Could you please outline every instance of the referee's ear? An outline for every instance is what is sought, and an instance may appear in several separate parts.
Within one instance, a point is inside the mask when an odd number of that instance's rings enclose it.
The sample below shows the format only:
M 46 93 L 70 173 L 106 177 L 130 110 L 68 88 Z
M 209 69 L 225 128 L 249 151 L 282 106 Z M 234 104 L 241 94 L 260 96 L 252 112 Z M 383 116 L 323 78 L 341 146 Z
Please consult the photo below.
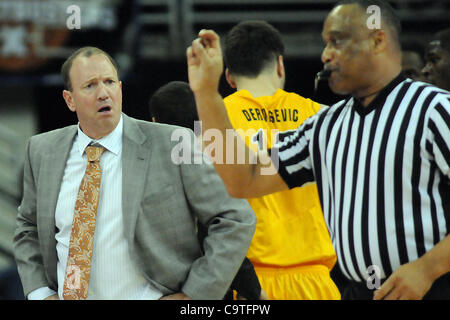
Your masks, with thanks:
M 372 48 L 376 54 L 382 52 L 386 50 L 388 46 L 388 40 L 386 32 L 382 29 L 378 29 L 373 32 L 372 32 L 370 41 Z

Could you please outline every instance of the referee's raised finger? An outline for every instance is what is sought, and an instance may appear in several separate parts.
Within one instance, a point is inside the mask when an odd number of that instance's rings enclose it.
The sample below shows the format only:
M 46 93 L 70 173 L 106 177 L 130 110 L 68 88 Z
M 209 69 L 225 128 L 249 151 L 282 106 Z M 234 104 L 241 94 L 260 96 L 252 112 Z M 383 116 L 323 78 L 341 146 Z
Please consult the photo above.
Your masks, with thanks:
M 214 48 L 220 48 L 220 38 L 218 34 L 213 30 L 209 29 L 203 29 L 199 32 L 198 36 L 203 39 L 207 43 L 209 47 Z
M 190 46 L 186 49 L 186 53 L 187 61 L 188 65 L 190 65 L 196 62 L 196 57 L 193 52 L 192 46 Z
M 206 53 L 205 50 L 206 49 L 202 42 L 202 39 L 200 38 L 196 38 L 196 39 L 192 41 L 192 45 L 191 46 L 192 50 L 192 54 L 195 56 L 202 56 Z

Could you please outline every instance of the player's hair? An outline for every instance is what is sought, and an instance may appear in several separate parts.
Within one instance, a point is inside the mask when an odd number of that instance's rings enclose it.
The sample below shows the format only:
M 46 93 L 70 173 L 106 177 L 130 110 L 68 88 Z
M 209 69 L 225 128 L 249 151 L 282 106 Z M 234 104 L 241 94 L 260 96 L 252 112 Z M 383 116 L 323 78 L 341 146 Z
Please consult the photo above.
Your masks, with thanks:
M 70 76 L 70 70 L 72 66 L 74 59 L 80 55 L 85 57 L 89 57 L 93 55 L 102 54 L 108 58 L 112 64 L 118 75 L 118 69 L 117 64 L 113 58 L 107 53 L 101 49 L 96 47 L 87 46 L 81 48 L 77 50 L 69 56 L 63 64 L 61 68 L 61 73 L 63 80 L 64 86 L 66 90 L 72 91 L 72 86 Z
M 149 108 L 150 116 L 155 118 L 157 122 L 180 126 L 188 128 L 194 131 L 194 121 L 198 121 L 198 115 L 194 95 L 190 88 L 188 83 L 180 81 L 172 81 L 156 90 L 149 101 Z
M 231 74 L 252 77 L 256 77 L 269 65 L 275 63 L 278 56 L 283 55 L 285 49 L 281 35 L 277 29 L 265 21 L 261 20 L 249 20 L 241 22 L 233 27 L 227 34 L 224 40 L 224 61 Z
M 450 52 L 450 28 L 448 28 L 443 30 L 442 30 L 433 35 L 432 40 L 440 40 L 440 46 L 446 51 Z
M 335 5 L 335 7 L 340 5 L 353 4 L 357 4 L 365 13 L 368 7 L 374 5 L 380 8 L 381 19 L 384 23 L 389 29 L 392 35 L 393 39 L 397 45 L 400 50 L 401 46 L 400 42 L 401 26 L 401 22 L 393 7 L 385 0 L 342 0 Z

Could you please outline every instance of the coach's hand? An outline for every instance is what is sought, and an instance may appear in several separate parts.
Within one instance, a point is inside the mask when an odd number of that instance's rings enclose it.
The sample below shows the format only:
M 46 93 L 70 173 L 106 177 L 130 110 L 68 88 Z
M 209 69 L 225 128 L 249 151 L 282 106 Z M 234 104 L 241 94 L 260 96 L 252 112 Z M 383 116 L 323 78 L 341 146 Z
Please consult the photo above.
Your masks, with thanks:
M 434 282 L 434 278 L 430 274 L 429 269 L 426 264 L 422 259 L 419 259 L 401 266 L 389 277 L 379 289 L 374 292 L 374 300 L 415 300 L 422 299 L 424 295 L 428 292 Z
M 186 50 L 187 58 L 189 82 L 191 89 L 195 94 L 203 91 L 218 91 L 220 78 L 223 72 L 223 61 L 219 36 L 212 30 L 203 30 L 198 33 L 198 38 L 193 41 L 191 46 Z

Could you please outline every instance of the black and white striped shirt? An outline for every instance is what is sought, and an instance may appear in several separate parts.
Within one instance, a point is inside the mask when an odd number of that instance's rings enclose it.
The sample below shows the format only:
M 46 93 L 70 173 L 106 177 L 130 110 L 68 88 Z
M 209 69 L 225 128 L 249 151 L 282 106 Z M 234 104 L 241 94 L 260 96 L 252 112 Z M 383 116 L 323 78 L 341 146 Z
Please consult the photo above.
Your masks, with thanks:
M 296 130 L 280 134 L 276 148 L 278 152 L 280 175 L 291 188 L 316 180 L 324 215 L 338 258 L 338 263 L 345 276 L 354 281 L 367 281 L 369 266 L 377 266 L 381 272 L 381 278 L 386 278 L 401 265 L 417 259 L 447 235 L 450 229 L 450 93 L 425 83 L 413 81 L 400 74 L 366 107 L 361 106 L 354 98 L 347 99 L 321 111 L 307 120 Z

